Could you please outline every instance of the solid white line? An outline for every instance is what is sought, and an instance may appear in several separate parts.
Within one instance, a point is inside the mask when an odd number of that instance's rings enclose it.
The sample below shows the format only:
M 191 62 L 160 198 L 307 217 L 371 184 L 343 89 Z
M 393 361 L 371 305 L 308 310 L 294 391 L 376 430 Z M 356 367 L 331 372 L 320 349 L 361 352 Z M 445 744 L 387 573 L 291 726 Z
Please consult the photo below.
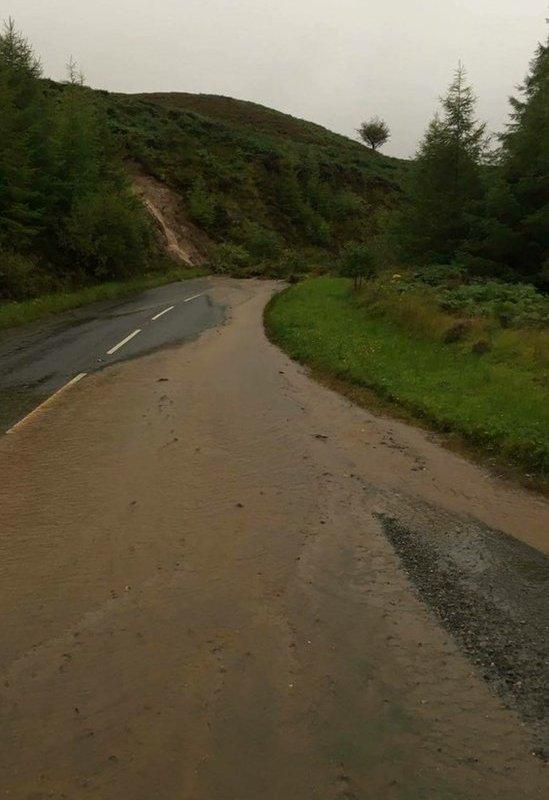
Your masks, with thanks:
M 170 306 L 151 318 L 153 322 L 154 321 L 158 319 L 164 315 L 165 314 L 174 309 L 174 306 Z
M 205 293 L 206 295 L 206 291 L 203 292 L 198 294 L 197 294 L 184 300 L 185 303 L 195 299 L 204 295 Z
M 108 356 L 113 354 L 132 339 L 141 332 L 141 329 L 137 329 L 124 339 L 112 348 L 106 352 Z
M 86 377 L 87 373 L 80 373 L 69 381 L 27 415 L 8 430 L 7 433 L 11 434 L 15 432 L 19 429 L 33 417 L 47 406 L 62 393 L 85 377 Z

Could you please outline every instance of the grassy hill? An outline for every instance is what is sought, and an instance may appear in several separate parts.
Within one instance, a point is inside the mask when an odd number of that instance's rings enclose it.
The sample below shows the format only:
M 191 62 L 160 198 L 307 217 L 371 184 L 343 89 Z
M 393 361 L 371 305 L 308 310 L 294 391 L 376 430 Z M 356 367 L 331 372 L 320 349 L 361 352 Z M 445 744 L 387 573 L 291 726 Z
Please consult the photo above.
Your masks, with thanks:
M 148 172 L 180 193 L 191 219 L 208 233 L 211 239 L 222 246 L 212 256 L 215 268 L 245 274 L 299 271 L 329 263 L 338 249 L 348 240 L 365 241 L 375 234 L 380 213 L 395 204 L 405 163 L 370 151 L 362 145 L 317 125 L 253 103 L 211 95 L 171 94 L 127 95 L 102 93 L 111 126 L 123 144 L 126 157 L 139 162 Z

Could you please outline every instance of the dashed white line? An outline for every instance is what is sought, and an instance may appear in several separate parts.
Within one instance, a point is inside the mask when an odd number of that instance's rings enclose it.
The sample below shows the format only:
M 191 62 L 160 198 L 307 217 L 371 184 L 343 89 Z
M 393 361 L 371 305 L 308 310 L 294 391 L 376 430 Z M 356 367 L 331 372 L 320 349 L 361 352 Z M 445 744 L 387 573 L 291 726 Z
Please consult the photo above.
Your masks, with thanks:
M 170 306 L 162 311 L 151 318 L 152 322 L 158 319 L 167 313 L 174 309 L 175 306 Z
M 80 373 L 74 377 L 38 406 L 27 415 L 8 430 L 6 434 L 12 434 L 18 430 L 32 418 L 37 414 L 45 409 L 45 407 L 52 403 L 58 396 L 77 383 L 85 377 L 86 377 L 87 373 Z
M 184 301 L 185 303 L 198 298 L 206 294 L 206 291 L 205 291 L 185 299 Z
M 141 332 L 141 329 L 137 329 L 129 335 L 124 339 L 112 348 L 107 351 L 107 355 L 112 355 L 127 343 Z

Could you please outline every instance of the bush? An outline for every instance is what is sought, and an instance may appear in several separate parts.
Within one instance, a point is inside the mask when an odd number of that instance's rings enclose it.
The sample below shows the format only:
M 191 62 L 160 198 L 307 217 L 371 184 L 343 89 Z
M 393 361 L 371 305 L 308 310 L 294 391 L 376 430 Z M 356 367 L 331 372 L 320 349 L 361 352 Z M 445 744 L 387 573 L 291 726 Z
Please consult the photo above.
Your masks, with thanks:
M 423 267 L 415 271 L 413 276 L 415 280 L 433 287 L 448 285 L 454 285 L 462 283 L 465 277 L 465 270 L 459 266 L 455 265 L 441 265 L 435 264 Z
M 64 244 L 73 256 L 76 266 L 82 268 L 88 277 L 95 279 L 118 279 L 128 277 L 135 274 L 145 265 L 152 241 L 149 226 L 140 203 L 129 193 L 114 193 L 100 192 L 82 198 L 77 201 L 66 223 L 64 234 Z
M 362 282 L 363 278 L 371 278 L 375 277 L 376 271 L 376 260 L 372 250 L 367 245 L 350 242 L 345 245 L 340 258 L 339 271 L 342 276 L 352 278 L 354 283 L 355 290 L 359 287 Z
M 549 298 L 529 284 L 511 284 L 493 281 L 486 281 L 444 290 L 441 294 L 439 304 L 442 310 L 464 312 L 470 316 L 491 316 L 497 319 L 503 327 L 543 327 L 549 324 Z
M 210 230 L 215 224 L 217 211 L 216 206 L 216 199 L 214 195 L 208 192 L 206 185 L 202 177 L 198 177 L 195 181 L 188 197 L 189 207 L 189 211 L 192 219 L 207 230 Z
M 0 256 L 0 299 L 12 301 L 28 299 L 51 288 L 53 282 L 33 261 L 19 254 L 1 251 Z
M 252 257 L 260 261 L 266 259 L 272 259 L 278 256 L 282 247 L 280 236 L 274 231 L 263 227 L 257 223 L 246 219 L 240 226 L 233 231 L 233 235 L 237 242 L 243 245 Z
M 243 246 L 230 243 L 223 243 L 216 247 L 211 260 L 211 266 L 214 272 L 221 274 L 239 274 L 251 266 L 250 254 Z

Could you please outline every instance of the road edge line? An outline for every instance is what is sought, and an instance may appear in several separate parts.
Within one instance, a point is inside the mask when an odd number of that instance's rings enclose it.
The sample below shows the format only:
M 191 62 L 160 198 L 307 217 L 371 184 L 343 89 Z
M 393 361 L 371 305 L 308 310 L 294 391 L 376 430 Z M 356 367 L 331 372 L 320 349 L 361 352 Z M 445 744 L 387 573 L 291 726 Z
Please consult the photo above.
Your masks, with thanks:
M 79 373 L 55 392 L 49 397 L 6 431 L 6 434 L 13 434 L 18 430 L 32 418 L 50 404 L 61 394 L 84 378 L 88 373 Z

